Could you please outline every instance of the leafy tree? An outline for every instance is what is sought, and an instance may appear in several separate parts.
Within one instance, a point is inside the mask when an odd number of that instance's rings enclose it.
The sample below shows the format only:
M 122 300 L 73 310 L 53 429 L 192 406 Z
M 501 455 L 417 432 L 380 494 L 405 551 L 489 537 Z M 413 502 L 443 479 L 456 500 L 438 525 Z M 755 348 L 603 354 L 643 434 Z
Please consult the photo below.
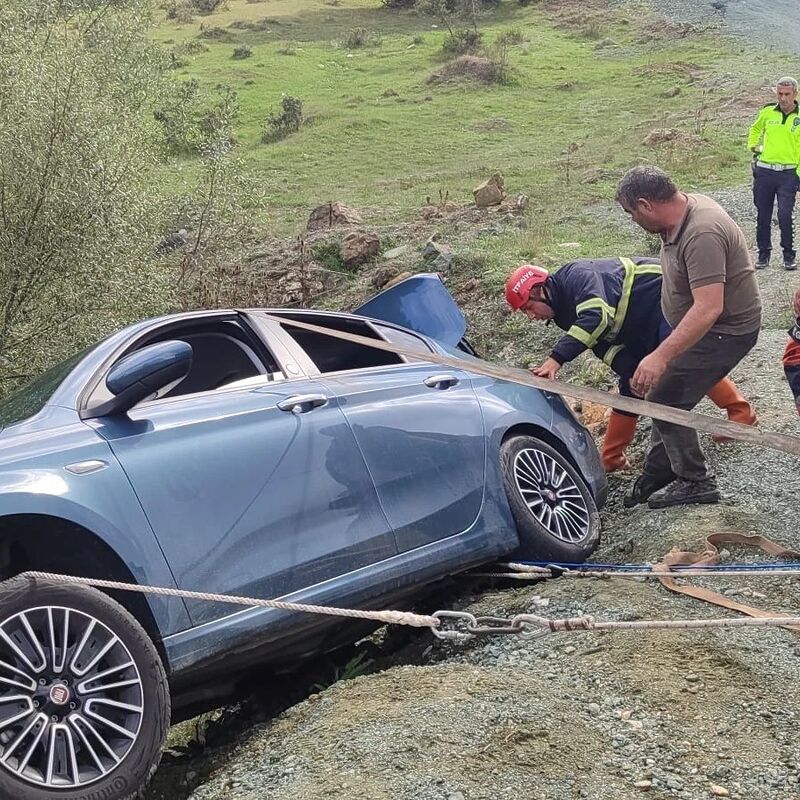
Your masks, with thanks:
M 171 306 L 165 270 L 157 270 L 153 255 L 160 202 L 150 189 L 156 161 L 152 105 L 161 85 L 162 58 L 145 37 L 151 11 L 150 0 L 4 0 L 0 6 L 0 286 L 0 394 L 10 390 L 13 384 L 130 319 Z

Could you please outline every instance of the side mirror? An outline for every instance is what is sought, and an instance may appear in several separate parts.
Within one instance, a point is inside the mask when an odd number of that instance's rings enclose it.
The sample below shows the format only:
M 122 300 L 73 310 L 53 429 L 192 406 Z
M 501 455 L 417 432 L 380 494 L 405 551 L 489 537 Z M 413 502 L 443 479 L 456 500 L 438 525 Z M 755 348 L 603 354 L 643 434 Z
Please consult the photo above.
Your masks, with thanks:
M 185 342 L 176 340 L 157 343 L 143 348 L 123 358 L 110 369 L 105 381 L 106 388 L 112 397 L 91 408 L 88 417 L 99 417 L 123 414 L 145 398 L 172 384 L 176 384 L 186 377 L 192 367 L 193 353 L 191 345 Z

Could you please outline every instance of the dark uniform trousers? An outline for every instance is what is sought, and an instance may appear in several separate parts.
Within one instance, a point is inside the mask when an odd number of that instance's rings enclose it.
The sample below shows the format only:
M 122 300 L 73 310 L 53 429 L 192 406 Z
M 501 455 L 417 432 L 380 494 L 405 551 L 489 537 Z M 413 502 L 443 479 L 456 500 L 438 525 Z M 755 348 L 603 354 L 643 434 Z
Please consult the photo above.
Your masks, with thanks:
M 747 335 L 729 335 L 708 333 L 691 348 L 671 362 L 658 384 L 647 395 L 646 400 L 685 410 L 692 410 L 715 384 L 730 373 L 756 343 L 759 334 L 757 330 Z M 650 449 L 642 473 L 653 478 L 664 479 L 675 476 L 691 481 L 700 481 L 711 476 L 699 442 L 698 433 L 692 429 L 659 420 L 653 420 Z
M 756 166 L 754 172 L 753 196 L 757 211 L 757 242 L 759 257 L 768 258 L 771 252 L 771 224 L 776 196 L 778 207 L 778 217 L 781 234 L 781 246 L 785 260 L 793 261 L 796 256 L 793 239 L 793 213 L 798 185 L 797 172 L 793 169 L 778 171 Z

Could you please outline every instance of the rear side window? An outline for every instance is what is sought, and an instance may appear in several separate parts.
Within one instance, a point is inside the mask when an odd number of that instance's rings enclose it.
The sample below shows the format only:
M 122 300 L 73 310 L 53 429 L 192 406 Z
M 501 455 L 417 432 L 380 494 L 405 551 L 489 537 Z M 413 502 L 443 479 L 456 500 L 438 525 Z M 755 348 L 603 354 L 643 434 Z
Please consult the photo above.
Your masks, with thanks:
M 322 373 L 371 368 L 405 363 L 400 357 L 392 353 L 295 327 L 286 322 L 283 327 L 302 348 L 317 368 Z M 302 314 L 297 316 L 298 320 L 312 324 L 362 336 L 380 341 L 380 337 L 368 324 L 359 320 Z

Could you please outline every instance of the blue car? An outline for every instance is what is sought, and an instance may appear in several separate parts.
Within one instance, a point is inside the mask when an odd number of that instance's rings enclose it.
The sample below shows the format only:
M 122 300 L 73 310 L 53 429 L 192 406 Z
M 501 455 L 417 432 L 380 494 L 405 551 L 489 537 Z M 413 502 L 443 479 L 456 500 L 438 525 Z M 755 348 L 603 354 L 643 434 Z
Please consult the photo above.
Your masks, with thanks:
M 503 557 L 583 561 L 597 544 L 606 483 L 593 440 L 559 397 L 469 371 L 476 357 L 464 339 L 465 319 L 436 275 L 419 275 L 384 291 L 354 314 L 288 310 L 216 310 L 177 314 L 128 326 L 56 367 L 0 404 L 0 733 L 0 797 L 15 800 L 118 800 L 135 796 L 155 769 L 168 724 L 239 692 L 255 669 L 289 670 L 300 660 L 359 639 L 365 628 L 350 620 L 96 589 L 19 577 L 27 569 L 166 587 L 361 608 L 407 607 L 424 585 Z M 296 320 L 464 360 L 463 369 L 446 368 L 298 328 Z

